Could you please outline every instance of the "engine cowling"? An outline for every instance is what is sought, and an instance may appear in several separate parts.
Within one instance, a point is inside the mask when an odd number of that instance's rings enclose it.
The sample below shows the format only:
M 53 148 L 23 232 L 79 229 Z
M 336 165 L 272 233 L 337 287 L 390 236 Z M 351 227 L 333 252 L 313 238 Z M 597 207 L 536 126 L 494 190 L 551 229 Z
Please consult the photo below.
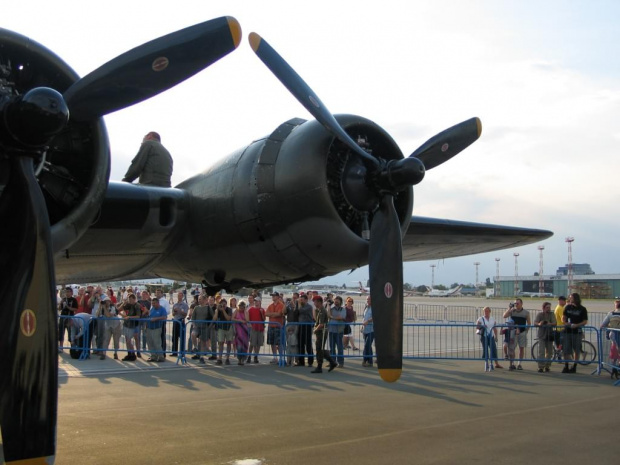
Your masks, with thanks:
M 110 173 L 110 152 L 106 130 L 102 118 L 86 123 L 70 121 L 65 128 L 50 141 L 43 163 L 36 167 L 38 181 L 44 195 L 50 220 L 54 254 L 58 254 L 73 244 L 88 227 L 97 213 L 104 196 Z M 0 99 L 7 100 L 24 94 L 33 88 L 48 87 L 62 93 L 79 77 L 65 62 L 47 48 L 24 36 L 4 29 L 0 29 Z
M 195 282 L 197 271 L 208 287 L 234 289 L 250 284 L 268 284 L 315 279 L 341 272 L 343 264 L 353 269 L 368 263 L 368 242 L 364 237 L 364 231 L 372 221 L 372 216 L 355 209 L 348 200 L 342 184 L 347 169 L 348 149 L 330 134 L 316 121 L 293 119 L 283 124 L 267 137 L 256 141 L 207 170 L 176 187 L 190 193 L 189 224 L 184 238 L 177 243 L 175 250 L 157 265 L 155 272 L 162 276 L 174 276 Z M 344 129 L 370 153 L 375 149 L 385 159 L 402 159 L 403 154 L 390 136 L 376 124 L 359 116 L 341 115 L 336 118 Z M 413 189 L 408 188 L 398 194 L 395 201 L 403 235 L 409 225 L 413 203 Z M 358 189 L 365 189 L 362 181 Z

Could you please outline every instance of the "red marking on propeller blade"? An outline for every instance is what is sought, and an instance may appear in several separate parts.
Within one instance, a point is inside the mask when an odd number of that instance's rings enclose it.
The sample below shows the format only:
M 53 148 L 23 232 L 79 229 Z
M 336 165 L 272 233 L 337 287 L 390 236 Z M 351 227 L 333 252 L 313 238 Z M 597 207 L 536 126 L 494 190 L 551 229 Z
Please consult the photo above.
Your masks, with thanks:
M 165 70 L 168 66 L 169 62 L 168 58 L 164 57 L 157 57 L 152 63 L 152 69 L 157 72 Z
M 391 284 L 389 282 L 385 284 L 384 289 L 384 293 L 385 295 L 388 299 L 392 297 L 393 292 L 393 288 Z
M 22 312 L 20 319 L 20 328 L 23 334 L 27 337 L 31 337 L 36 331 L 36 315 L 31 309 L 27 309 Z

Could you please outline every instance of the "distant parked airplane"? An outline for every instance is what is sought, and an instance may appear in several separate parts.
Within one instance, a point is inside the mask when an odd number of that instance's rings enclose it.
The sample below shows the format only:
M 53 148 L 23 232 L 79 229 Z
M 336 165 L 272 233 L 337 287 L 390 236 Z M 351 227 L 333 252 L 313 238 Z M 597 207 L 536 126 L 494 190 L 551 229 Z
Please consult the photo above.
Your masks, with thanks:
M 427 286 L 428 291 L 425 295 L 425 296 L 432 297 L 446 297 L 453 296 L 458 293 L 462 289 L 463 285 L 460 285 L 456 287 L 448 290 L 442 290 L 432 289 L 428 287 Z

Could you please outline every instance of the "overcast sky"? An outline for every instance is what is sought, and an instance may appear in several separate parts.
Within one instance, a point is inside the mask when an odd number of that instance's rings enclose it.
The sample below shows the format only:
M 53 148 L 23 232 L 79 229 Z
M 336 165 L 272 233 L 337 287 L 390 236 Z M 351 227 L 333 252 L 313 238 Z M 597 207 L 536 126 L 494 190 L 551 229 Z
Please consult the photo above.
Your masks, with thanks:
M 387 129 L 407 155 L 436 132 L 475 115 L 484 123 L 481 139 L 454 159 L 429 173 L 415 192 L 414 214 L 426 216 L 548 229 L 556 233 L 550 240 L 517 249 L 435 262 L 406 263 L 404 280 L 412 284 L 431 284 L 431 264 L 435 264 L 435 284 L 475 281 L 475 261 L 479 262 L 480 281 L 495 275 L 495 257 L 500 258 L 501 275 L 514 275 L 514 252 L 519 252 L 519 274 L 532 274 L 540 269 L 538 245 L 544 245 L 545 275 L 567 263 L 566 236 L 574 236 L 573 260 L 590 263 L 597 274 L 620 272 L 616 262 L 620 249 L 616 235 L 620 136 L 620 1 L 473 1 L 457 0 L 409 1 L 160 1 L 23 1 L 4 4 L 0 26 L 24 34 L 52 49 L 81 75 L 139 44 L 192 24 L 225 15 L 237 17 L 244 32 L 240 48 L 203 72 L 160 96 L 105 117 L 112 148 L 112 181 L 121 179 L 146 132 L 156 129 L 175 159 L 174 185 L 239 148 L 267 134 L 292 117 L 311 118 L 254 55 L 246 39 L 251 31 L 259 32 L 302 75 L 332 112 L 363 115 Z M 329 280 L 338 283 L 367 279 L 367 268 Z

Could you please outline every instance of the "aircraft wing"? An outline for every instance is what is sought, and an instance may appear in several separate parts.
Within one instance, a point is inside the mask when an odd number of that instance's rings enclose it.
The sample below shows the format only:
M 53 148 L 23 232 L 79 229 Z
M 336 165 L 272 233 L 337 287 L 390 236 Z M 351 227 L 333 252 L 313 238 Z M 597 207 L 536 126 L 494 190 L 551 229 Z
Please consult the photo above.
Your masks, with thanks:
M 417 216 L 413 216 L 403 241 L 403 261 L 419 261 L 440 259 L 488 252 L 516 247 L 525 245 L 549 238 L 554 234 L 550 231 L 535 229 L 442 219 Z

